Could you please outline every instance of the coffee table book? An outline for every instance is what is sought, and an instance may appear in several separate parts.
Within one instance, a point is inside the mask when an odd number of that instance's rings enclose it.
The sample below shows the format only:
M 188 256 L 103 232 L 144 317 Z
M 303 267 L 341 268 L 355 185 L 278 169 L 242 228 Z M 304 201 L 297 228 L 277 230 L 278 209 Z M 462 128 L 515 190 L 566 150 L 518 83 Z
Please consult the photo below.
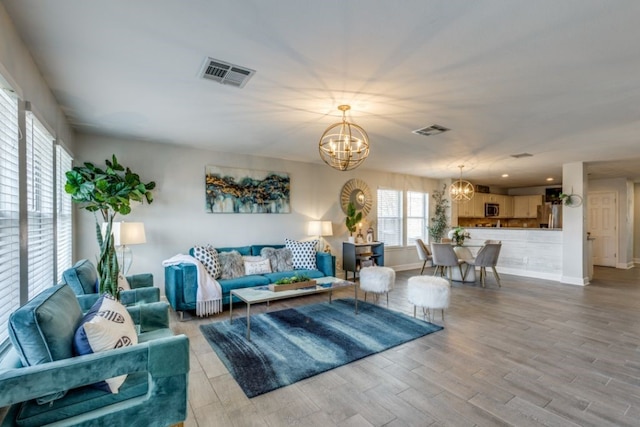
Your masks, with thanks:
M 275 292 L 291 290 L 304 288 L 315 287 L 317 282 L 314 280 L 308 280 L 310 281 L 299 282 L 287 284 L 269 284 L 268 286 L 270 291 Z

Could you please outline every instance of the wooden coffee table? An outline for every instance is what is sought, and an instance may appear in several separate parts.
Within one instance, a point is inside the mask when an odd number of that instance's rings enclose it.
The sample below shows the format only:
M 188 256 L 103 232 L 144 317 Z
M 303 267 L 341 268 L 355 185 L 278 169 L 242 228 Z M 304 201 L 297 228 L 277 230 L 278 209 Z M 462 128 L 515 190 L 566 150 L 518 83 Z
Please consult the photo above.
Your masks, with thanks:
M 256 287 L 235 289 L 230 291 L 230 301 L 229 305 L 230 317 L 230 322 L 233 322 L 233 297 L 235 296 L 246 303 L 247 309 L 246 319 L 247 325 L 247 340 L 250 340 L 250 327 L 251 305 L 258 303 L 269 302 L 277 300 L 291 298 L 306 295 L 322 293 L 329 293 L 329 301 L 331 304 L 333 291 L 339 289 L 354 287 L 355 305 L 355 313 L 357 316 L 358 310 L 358 287 L 355 282 L 348 281 L 334 277 L 329 276 L 315 279 L 316 285 L 312 287 L 284 291 L 274 292 L 269 290 L 268 286 L 260 286 Z

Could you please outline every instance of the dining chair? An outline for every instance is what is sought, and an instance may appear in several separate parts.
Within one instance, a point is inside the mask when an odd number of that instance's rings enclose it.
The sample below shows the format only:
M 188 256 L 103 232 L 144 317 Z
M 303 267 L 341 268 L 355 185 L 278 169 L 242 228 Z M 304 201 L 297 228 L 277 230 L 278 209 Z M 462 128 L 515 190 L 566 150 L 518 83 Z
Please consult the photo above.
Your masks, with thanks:
M 500 278 L 496 268 L 496 266 L 501 248 L 501 244 L 489 243 L 481 248 L 475 258 L 466 261 L 470 268 L 480 267 L 480 276 L 482 287 L 485 287 L 486 267 L 491 267 L 499 287 L 501 287 Z
M 419 259 L 423 261 L 422 269 L 421 270 L 420 275 L 422 275 L 426 265 L 428 261 L 432 260 L 432 256 L 431 252 L 429 248 L 422 239 L 416 239 L 416 247 Z
M 460 271 L 460 277 L 463 277 L 462 265 L 464 261 L 459 259 L 450 243 L 431 243 L 432 260 L 435 267 L 434 275 L 437 275 L 439 271 L 441 275 L 444 275 L 445 271 L 448 271 L 448 277 L 450 283 L 452 279 L 452 268 L 457 266 Z

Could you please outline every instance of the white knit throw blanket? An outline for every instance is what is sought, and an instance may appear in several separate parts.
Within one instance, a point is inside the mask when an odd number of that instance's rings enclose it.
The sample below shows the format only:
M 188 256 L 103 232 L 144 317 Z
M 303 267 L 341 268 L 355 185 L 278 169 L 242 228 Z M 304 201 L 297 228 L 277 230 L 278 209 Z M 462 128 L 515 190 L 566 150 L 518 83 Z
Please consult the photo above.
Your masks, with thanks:
M 197 289 L 196 314 L 201 317 L 222 312 L 222 293 L 220 284 L 212 277 L 211 277 L 202 263 L 192 256 L 183 254 L 179 254 L 162 262 L 163 267 L 182 263 L 195 265 L 197 270 Z

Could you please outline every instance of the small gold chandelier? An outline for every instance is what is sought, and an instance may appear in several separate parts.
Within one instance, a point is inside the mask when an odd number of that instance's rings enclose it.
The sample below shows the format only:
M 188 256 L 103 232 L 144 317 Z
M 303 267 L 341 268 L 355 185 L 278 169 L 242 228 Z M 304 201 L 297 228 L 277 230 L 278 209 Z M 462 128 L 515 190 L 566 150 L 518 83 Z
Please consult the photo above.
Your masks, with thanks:
M 468 201 L 472 199 L 474 195 L 474 186 L 469 182 L 462 179 L 462 169 L 465 165 L 459 165 L 460 171 L 460 176 L 459 180 L 451 184 L 449 191 L 450 196 L 452 201 L 457 202 L 461 202 Z
M 322 159 L 326 164 L 337 170 L 344 171 L 355 169 L 369 156 L 369 139 L 367 134 L 363 128 L 355 124 L 346 121 L 346 111 L 350 110 L 350 105 L 341 105 L 337 107 L 343 113 L 342 122 L 331 125 L 324 132 L 319 141 L 319 152 Z

